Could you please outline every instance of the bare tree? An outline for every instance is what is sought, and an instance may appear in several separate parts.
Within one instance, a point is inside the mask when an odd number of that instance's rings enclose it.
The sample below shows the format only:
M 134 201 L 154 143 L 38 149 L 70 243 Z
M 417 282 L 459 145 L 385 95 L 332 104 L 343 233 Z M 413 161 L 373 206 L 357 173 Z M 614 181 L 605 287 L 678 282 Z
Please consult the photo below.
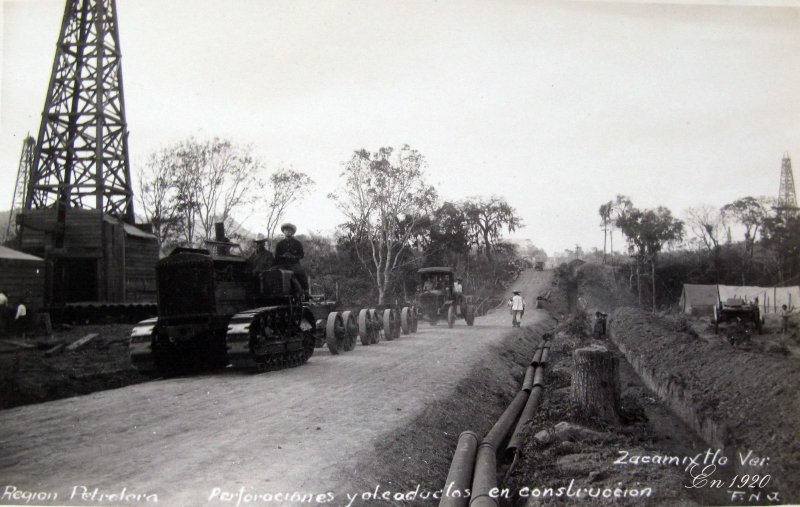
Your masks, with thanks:
M 344 187 L 330 196 L 348 220 L 343 226 L 354 239 L 355 249 L 362 263 L 370 272 L 378 292 L 378 303 L 382 305 L 394 272 L 416 229 L 422 220 L 427 219 L 426 210 L 431 209 L 436 197 L 435 189 L 426 183 L 424 176 L 425 159 L 417 150 L 405 145 L 398 150 L 388 147 L 384 147 L 373 153 L 363 150 L 356 151 L 345 165 L 343 173 Z
M 172 153 L 165 148 L 149 155 L 145 167 L 138 172 L 139 190 L 136 196 L 138 203 L 138 209 L 143 211 L 145 221 L 152 224 L 153 232 L 157 239 L 159 246 L 163 247 L 169 243 L 175 241 L 175 236 L 181 228 L 181 218 L 176 204 L 177 192 L 172 182 L 173 162 Z
M 210 141 L 195 144 L 194 149 L 198 152 L 196 156 L 202 163 L 199 169 L 202 183 L 197 194 L 197 211 L 203 239 L 211 239 L 215 222 L 223 222 L 229 232 L 236 233 L 231 214 L 234 210 L 253 203 L 255 198 L 255 190 L 258 186 L 258 175 L 262 169 L 262 164 L 252 156 L 252 146 L 237 147 L 229 141 L 216 138 Z
M 250 146 L 239 147 L 227 140 L 218 139 L 199 141 L 191 138 L 166 147 L 151 155 L 146 170 L 140 173 L 140 201 L 148 219 L 152 221 L 162 244 L 167 240 L 180 244 L 194 246 L 202 240 L 211 238 L 215 222 L 223 221 L 231 231 L 232 212 L 252 202 L 262 164 L 252 156 Z
M 275 235 L 276 229 L 282 220 L 287 207 L 293 203 L 301 201 L 311 190 L 315 183 L 310 177 L 303 173 L 290 168 L 281 168 L 269 176 L 269 184 L 270 194 L 267 204 L 268 211 L 266 224 L 267 238 L 271 243 Z

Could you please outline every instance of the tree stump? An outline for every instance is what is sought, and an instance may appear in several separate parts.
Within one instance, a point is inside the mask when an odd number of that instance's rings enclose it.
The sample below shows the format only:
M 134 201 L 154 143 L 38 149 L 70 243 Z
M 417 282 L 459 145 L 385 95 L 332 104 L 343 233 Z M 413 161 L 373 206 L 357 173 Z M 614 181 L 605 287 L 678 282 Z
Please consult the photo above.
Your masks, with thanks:
M 573 352 L 573 366 L 571 388 L 571 400 L 577 416 L 585 419 L 598 420 L 611 424 L 616 424 L 620 423 L 619 410 L 620 404 L 619 365 L 618 358 L 605 347 L 593 345 L 585 348 L 577 349 Z

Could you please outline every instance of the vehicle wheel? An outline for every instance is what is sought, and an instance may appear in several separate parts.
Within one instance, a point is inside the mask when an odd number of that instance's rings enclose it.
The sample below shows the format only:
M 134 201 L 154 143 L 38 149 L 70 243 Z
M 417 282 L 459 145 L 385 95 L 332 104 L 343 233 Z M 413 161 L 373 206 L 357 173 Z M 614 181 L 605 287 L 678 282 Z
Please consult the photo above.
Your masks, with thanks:
M 376 344 L 380 342 L 382 335 L 383 322 L 381 317 L 376 309 L 368 310 L 372 323 L 373 334 L 371 342 L 372 344 Z
M 473 305 L 468 305 L 466 308 L 465 315 L 465 319 L 468 326 L 473 326 L 475 318 L 475 309 Z
M 719 317 L 718 308 L 715 306 L 713 309 L 713 316 L 714 330 L 715 334 L 718 334 L 719 330 Z
M 345 329 L 345 334 L 344 351 L 351 351 L 355 348 L 356 340 L 358 336 L 358 325 L 354 313 L 350 311 L 342 311 L 342 317 Z
M 358 330 L 362 346 L 363 345 L 370 345 L 374 339 L 374 326 L 371 315 L 368 309 L 360 309 L 358 317 Z
M 454 327 L 455 317 L 455 310 L 454 305 L 450 305 L 448 308 L 447 317 L 448 328 L 452 328 Z
M 338 354 L 340 350 L 344 350 L 345 334 L 345 329 L 344 322 L 341 315 L 337 312 L 331 312 L 328 316 L 326 326 L 326 334 L 325 334 L 327 346 L 332 354 Z
M 407 307 L 403 307 L 401 310 L 400 319 L 402 333 L 405 335 L 411 334 L 413 325 L 412 321 L 413 317 L 412 317 L 410 309 Z
M 315 323 L 315 347 L 322 347 L 325 343 L 325 335 L 326 321 L 322 319 L 318 319 Z
M 388 340 L 394 340 L 395 336 L 396 319 L 395 312 L 391 309 L 385 309 L 383 313 L 383 323 L 384 337 Z

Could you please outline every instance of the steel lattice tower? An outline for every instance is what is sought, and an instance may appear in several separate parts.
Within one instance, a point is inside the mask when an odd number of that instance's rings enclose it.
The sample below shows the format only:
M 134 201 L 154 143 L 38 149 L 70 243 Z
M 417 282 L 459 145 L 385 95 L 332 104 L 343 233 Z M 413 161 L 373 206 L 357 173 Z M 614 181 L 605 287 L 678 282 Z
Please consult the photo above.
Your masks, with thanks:
M 780 207 L 789 208 L 797 208 L 797 203 L 791 161 L 787 152 L 783 154 L 779 193 L 778 199 Z
M 7 238 L 11 236 L 12 232 L 16 232 L 15 218 L 17 213 L 24 208 L 26 200 L 27 191 L 34 160 L 34 151 L 35 141 L 33 137 L 27 136 L 23 142 L 23 145 L 19 163 L 17 177 L 14 189 L 6 234 Z
M 132 223 L 134 219 L 121 67 L 120 49 L 115 0 L 67 0 L 34 156 L 34 171 L 26 198 L 25 210 L 53 207 L 60 203 L 68 207 L 95 209 Z

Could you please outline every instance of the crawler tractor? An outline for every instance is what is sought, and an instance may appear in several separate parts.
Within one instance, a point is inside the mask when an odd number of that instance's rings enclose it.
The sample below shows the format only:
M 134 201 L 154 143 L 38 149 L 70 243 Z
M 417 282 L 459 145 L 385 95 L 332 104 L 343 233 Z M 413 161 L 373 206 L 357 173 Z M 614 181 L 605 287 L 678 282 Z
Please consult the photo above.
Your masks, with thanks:
M 157 264 L 158 317 L 139 322 L 132 331 L 130 342 L 130 355 L 133 366 L 142 371 L 166 374 L 201 368 L 218 368 L 231 364 L 235 367 L 266 370 L 297 366 L 307 361 L 314 351 L 315 333 L 314 317 L 292 272 L 280 269 L 254 271 L 253 264 L 243 256 L 230 253 L 234 245 L 226 242 L 208 242 L 213 250 L 186 248 L 178 248 Z

